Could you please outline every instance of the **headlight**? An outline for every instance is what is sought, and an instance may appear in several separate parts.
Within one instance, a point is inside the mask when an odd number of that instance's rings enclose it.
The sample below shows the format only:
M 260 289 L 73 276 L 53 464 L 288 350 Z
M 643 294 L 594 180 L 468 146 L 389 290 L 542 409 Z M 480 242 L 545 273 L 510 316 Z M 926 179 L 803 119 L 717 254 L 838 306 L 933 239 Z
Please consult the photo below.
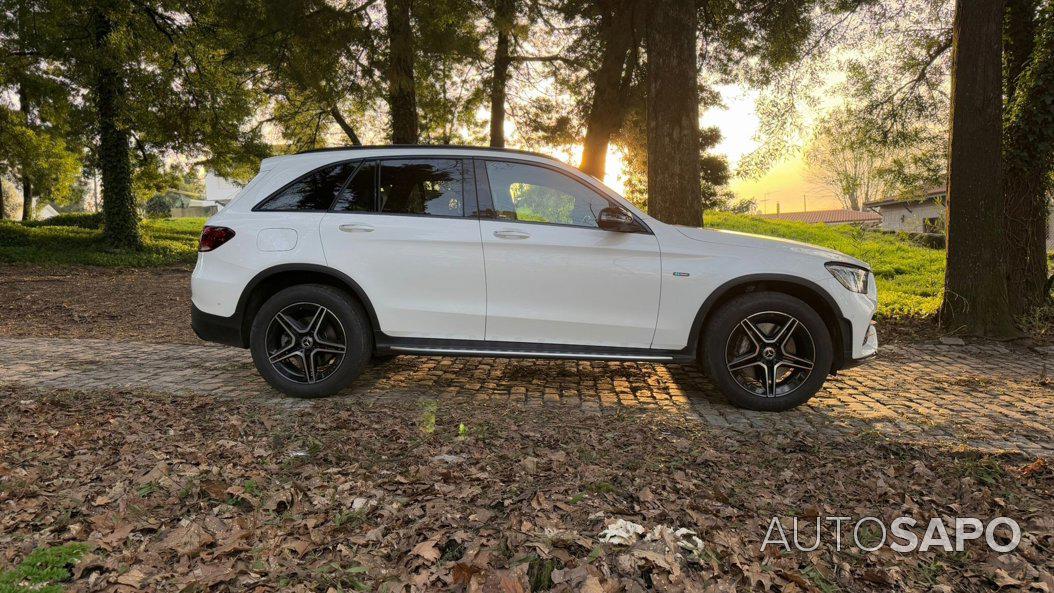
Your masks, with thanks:
M 847 289 L 854 292 L 866 294 L 868 291 L 868 284 L 869 270 L 851 265 L 832 262 L 825 264 L 830 273 Z

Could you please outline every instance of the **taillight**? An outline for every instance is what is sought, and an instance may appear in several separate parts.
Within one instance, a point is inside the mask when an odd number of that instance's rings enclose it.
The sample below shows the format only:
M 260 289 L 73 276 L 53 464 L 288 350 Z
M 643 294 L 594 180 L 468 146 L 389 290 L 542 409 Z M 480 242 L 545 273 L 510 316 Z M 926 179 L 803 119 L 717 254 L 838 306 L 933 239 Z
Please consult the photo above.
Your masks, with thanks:
M 198 251 L 203 252 L 211 251 L 221 246 L 235 236 L 235 231 L 227 227 L 215 226 L 204 226 L 200 237 Z

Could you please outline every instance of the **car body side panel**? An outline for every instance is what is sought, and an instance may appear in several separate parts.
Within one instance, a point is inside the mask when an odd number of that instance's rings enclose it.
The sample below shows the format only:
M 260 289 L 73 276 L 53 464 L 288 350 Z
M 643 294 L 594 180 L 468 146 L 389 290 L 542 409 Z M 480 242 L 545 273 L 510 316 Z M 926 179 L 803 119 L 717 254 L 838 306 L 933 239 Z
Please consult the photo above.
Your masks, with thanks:
M 215 226 L 225 226 L 235 229 L 235 236 L 216 250 L 199 254 L 192 278 L 192 299 L 195 306 L 205 313 L 226 317 L 233 315 L 245 287 L 260 271 L 279 265 L 296 263 L 326 265 L 319 235 L 319 225 L 325 213 L 317 212 L 256 212 L 249 214 L 224 209 L 212 217 L 207 224 Z M 295 232 L 295 242 L 289 249 L 271 250 L 267 241 L 260 242 L 261 232 L 265 237 L 277 231 L 288 240 Z
M 738 238 L 726 242 L 724 234 L 714 231 L 703 231 L 700 236 L 711 239 L 704 241 L 684 236 L 676 227 L 655 222 L 653 226 L 662 248 L 662 284 L 659 317 L 651 347 L 655 349 L 680 349 L 689 345 L 693 320 L 708 297 L 721 287 L 740 278 L 755 275 L 789 276 L 799 278 L 810 286 L 819 287 L 842 309 L 842 314 L 852 322 L 855 334 L 861 328 L 859 335 L 862 340 L 876 305 L 865 295 L 855 295 L 840 285 L 823 266 L 825 260 L 806 250 L 799 252 L 789 250 L 778 243 L 752 242 Z
M 321 228 L 327 264 L 354 279 L 368 296 L 376 312 L 381 331 L 388 336 L 474 340 L 484 340 L 486 313 L 486 284 L 478 218 L 447 218 L 407 215 L 330 213 L 325 215 Z
M 525 342 L 647 348 L 652 338 L 659 301 L 660 256 L 655 236 L 645 233 L 622 233 L 570 226 L 489 220 L 483 220 L 481 226 L 486 262 L 488 295 L 486 340 L 506 342 Z M 516 232 L 521 239 L 501 239 L 503 232 Z

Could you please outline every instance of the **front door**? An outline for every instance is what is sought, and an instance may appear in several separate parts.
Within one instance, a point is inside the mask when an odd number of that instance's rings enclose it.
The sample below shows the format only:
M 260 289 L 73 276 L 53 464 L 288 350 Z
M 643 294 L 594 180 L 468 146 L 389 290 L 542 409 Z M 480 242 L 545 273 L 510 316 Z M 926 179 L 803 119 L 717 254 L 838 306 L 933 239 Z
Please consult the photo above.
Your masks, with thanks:
M 414 158 L 363 162 L 319 226 L 328 264 L 348 275 L 360 285 L 375 307 L 381 331 L 390 336 L 476 340 L 484 339 L 486 291 L 479 222 L 472 207 L 466 217 L 466 197 L 475 197 L 471 182 L 466 183 L 465 161 L 452 158 Z
M 652 343 L 659 303 L 660 255 L 657 241 L 653 234 L 613 232 L 597 228 L 597 216 L 601 209 L 618 205 L 569 175 L 552 168 L 519 162 L 488 160 L 479 164 L 479 184 L 485 183 L 493 203 L 493 218 L 480 220 L 487 277 L 487 310 L 486 339 L 490 341 L 646 348 Z

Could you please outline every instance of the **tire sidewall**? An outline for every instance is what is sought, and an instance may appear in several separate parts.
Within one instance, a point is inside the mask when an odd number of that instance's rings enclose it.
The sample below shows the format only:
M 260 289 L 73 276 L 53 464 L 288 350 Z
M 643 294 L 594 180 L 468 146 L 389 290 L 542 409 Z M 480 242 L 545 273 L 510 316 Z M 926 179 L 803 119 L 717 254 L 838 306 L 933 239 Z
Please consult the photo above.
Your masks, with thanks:
M 323 397 L 334 394 L 346 387 L 361 374 L 372 354 L 372 333 L 362 308 L 343 291 L 326 285 L 300 285 L 281 290 L 267 300 L 257 312 L 252 322 L 250 333 L 250 349 L 254 363 L 262 377 L 274 388 L 290 396 L 301 398 Z M 270 364 L 266 346 L 266 331 L 275 315 L 289 305 L 302 302 L 313 303 L 326 307 L 338 318 L 345 332 L 347 344 L 344 358 L 336 371 L 324 379 L 312 384 L 297 383 L 282 376 Z
M 709 376 L 724 395 L 736 406 L 757 411 L 781 411 L 791 409 L 807 401 L 821 388 L 830 372 L 833 361 L 833 347 L 829 330 L 820 315 L 809 305 L 797 298 L 782 293 L 760 292 L 737 297 L 716 311 L 705 328 L 702 357 Z M 741 321 L 751 315 L 766 311 L 775 311 L 792 315 L 804 325 L 811 335 L 816 353 L 813 371 L 806 381 L 791 393 L 777 397 L 762 397 L 748 391 L 739 385 L 727 368 L 725 357 L 728 338 Z

